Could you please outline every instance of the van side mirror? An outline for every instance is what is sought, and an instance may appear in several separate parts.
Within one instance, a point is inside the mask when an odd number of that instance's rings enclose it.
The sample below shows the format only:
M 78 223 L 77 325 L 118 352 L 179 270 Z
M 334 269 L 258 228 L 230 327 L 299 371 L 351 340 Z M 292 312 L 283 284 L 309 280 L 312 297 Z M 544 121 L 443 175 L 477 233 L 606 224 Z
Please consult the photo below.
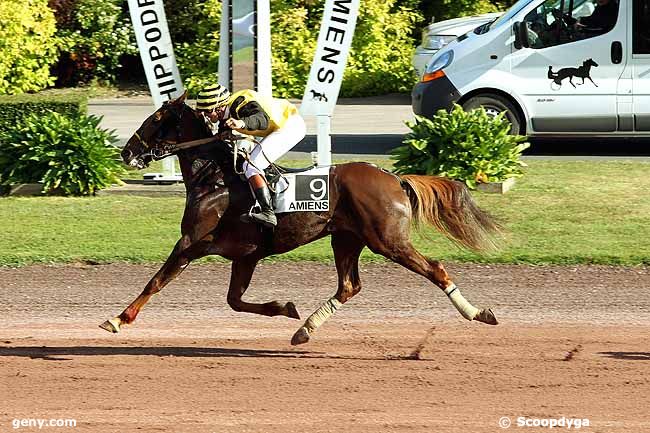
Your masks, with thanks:
M 515 22 L 513 26 L 513 31 L 515 36 L 515 40 L 514 44 L 516 49 L 526 48 L 530 48 L 530 43 L 528 29 L 526 23 L 522 22 Z

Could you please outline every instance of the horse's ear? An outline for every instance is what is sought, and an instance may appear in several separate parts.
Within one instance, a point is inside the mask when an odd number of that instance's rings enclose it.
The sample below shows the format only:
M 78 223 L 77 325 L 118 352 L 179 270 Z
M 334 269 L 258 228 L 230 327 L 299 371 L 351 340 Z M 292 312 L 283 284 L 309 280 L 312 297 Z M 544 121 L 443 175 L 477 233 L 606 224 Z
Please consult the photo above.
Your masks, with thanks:
M 183 104 L 187 98 L 188 94 L 188 92 L 189 91 L 185 90 L 182 95 L 181 95 L 173 101 L 176 104 Z

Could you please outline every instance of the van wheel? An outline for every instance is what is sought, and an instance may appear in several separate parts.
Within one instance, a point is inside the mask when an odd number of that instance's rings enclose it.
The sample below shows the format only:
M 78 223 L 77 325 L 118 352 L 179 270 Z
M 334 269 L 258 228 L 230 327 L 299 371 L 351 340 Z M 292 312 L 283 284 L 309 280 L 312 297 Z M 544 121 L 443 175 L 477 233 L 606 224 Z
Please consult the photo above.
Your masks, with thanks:
M 489 116 L 495 116 L 503 112 L 506 112 L 505 116 L 511 124 L 510 134 L 523 134 L 522 120 L 517 110 L 511 102 L 505 98 L 498 95 L 477 95 L 469 99 L 462 104 L 462 108 L 466 111 L 470 111 L 478 108 L 483 107 Z

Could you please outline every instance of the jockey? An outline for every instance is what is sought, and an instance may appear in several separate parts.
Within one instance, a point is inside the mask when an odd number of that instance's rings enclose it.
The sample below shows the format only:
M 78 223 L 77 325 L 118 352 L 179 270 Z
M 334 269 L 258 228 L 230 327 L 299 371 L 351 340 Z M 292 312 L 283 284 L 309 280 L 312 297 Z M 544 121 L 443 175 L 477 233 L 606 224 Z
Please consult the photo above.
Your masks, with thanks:
M 245 176 L 261 208 L 261 212 L 241 215 L 243 222 L 255 222 L 271 228 L 278 223 L 273 210 L 271 195 L 263 174 L 264 169 L 287 152 L 305 137 L 306 126 L 296 107 L 287 100 L 265 97 L 252 90 L 245 89 L 232 94 L 223 86 L 216 84 L 204 88 L 199 94 L 197 100 L 197 110 L 213 123 L 219 121 L 228 128 L 247 135 L 262 137 L 261 142 L 254 147 L 250 155 L 250 162 L 244 162 L 243 167 Z

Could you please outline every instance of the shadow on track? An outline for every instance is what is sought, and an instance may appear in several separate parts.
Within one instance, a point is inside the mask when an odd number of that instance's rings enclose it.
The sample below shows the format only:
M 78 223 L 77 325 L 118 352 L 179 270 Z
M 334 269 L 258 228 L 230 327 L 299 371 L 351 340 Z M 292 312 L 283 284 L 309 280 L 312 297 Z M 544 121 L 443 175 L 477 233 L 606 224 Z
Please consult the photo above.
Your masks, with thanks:
M 94 346 L 17 346 L 13 347 L 0 347 L 0 357 L 23 357 L 55 361 L 62 361 L 71 360 L 70 356 L 154 356 L 165 357 L 169 356 L 198 358 L 205 357 L 229 358 L 233 357 L 315 359 L 332 359 L 377 361 L 416 360 L 412 355 L 390 355 L 374 357 L 361 357 L 342 355 L 329 354 L 322 352 L 315 352 L 287 350 L 241 349 L 214 347 L 178 347 L 162 346 L 140 347 Z
M 650 352 L 599 352 L 599 354 L 611 358 L 622 360 L 647 361 L 650 361 Z

